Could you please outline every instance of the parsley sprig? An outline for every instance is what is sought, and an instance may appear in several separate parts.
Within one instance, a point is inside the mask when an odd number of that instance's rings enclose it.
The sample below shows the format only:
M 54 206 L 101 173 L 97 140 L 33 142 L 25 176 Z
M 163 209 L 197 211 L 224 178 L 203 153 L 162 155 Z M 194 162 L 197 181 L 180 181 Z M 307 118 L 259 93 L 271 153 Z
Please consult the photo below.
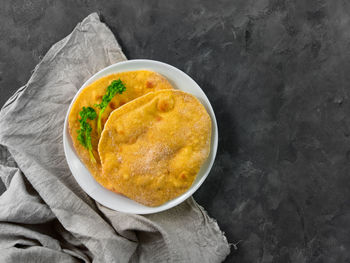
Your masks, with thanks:
M 97 115 L 95 111 L 92 107 L 83 107 L 79 114 L 81 118 L 80 120 L 79 118 L 80 128 L 77 132 L 78 132 L 78 136 L 77 138 L 78 140 L 84 147 L 88 149 L 91 161 L 96 164 L 96 159 L 95 159 L 92 151 L 91 134 L 92 129 L 90 125 L 87 121 L 87 119 L 93 120 L 95 119 Z
M 102 98 L 102 102 L 99 104 L 95 104 L 94 106 L 100 109 L 98 116 L 97 126 L 98 134 L 100 135 L 102 130 L 101 125 L 101 119 L 102 115 L 109 103 L 112 99 L 117 93 L 122 94 L 126 89 L 125 85 L 123 83 L 120 79 L 116 80 L 113 80 L 109 86 L 107 87 L 107 91 L 105 95 Z

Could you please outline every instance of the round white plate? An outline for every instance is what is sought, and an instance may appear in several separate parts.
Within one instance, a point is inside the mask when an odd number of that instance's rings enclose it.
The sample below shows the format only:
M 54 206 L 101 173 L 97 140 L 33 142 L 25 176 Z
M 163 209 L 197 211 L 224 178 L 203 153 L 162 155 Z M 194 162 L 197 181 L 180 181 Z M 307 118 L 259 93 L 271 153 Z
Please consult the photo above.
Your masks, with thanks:
M 208 99 L 205 94 L 195 81 L 182 71 L 168 64 L 151 60 L 143 60 L 131 60 L 114 64 L 101 70 L 85 82 L 73 99 L 67 112 L 64 125 L 63 136 L 63 140 L 65 155 L 70 169 L 77 182 L 87 194 L 98 202 L 107 207 L 114 210 L 127 213 L 140 214 L 147 214 L 154 213 L 166 210 L 175 206 L 187 199 L 197 190 L 207 177 L 213 164 L 216 155 L 218 143 L 218 131 L 217 124 L 214 112 Z M 85 87 L 101 77 L 114 73 L 126 71 L 133 71 L 135 70 L 151 70 L 159 73 L 166 77 L 175 88 L 192 94 L 198 98 L 205 107 L 211 118 L 212 122 L 212 127 L 211 150 L 209 157 L 203 165 L 194 182 L 189 190 L 180 196 L 158 207 L 148 207 L 138 203 L 128 198 L 108 190 L 98 184 L 88 170 L 80 160 L 74 149 L 68 130 L 68 116 L 73 103 L 79 94 Z

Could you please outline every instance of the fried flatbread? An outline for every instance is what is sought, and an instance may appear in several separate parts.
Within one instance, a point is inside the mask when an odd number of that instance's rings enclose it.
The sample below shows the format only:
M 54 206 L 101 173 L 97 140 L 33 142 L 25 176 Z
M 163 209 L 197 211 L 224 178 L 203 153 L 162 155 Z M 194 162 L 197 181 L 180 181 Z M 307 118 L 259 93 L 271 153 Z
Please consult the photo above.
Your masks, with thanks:
M 177 90 L 163 90 L 144 95 L 113 111 L 106 123 L 99 142 L 98 149 L 102 165 L 102 176 L 97 179 L 104 187 L 111 190 L 124 195 L 142 204 L 149 206 L 158 206 L 180 195 L 190 188 L 201 166 L 208 156 L 210 151 L 211 127 L 211 120 L 205 108 L 193 95 Z
M 126 103 L 147 93 L 160 90 L 173 88 L 166 78 L 155 72 L 144 70 L 132 71 L 113 74 L 103 77 L 94 82 L 82 90 L 72 106 L 68 120 L 69 126 L 69 130 L 73 143 L 75 149 L 79 157 L 95 178 L 99 177 L 101 173 L 101 167 L 97 148 L 100 137 L 97 132 L 97 118 L 93 120 L 88 120 L 88 122 L 92 128 L 91 136 L 92 146 L 92 151 L 97 163 L 93 163 L 90 158 L 88 150 L 81 145 L 77 138 L 77 131 L 80 127 L 79 120 L 79 113 L 82 109 L 82 107 L 94 107 L 98 115 L 99 111 L 100 110 L 93 105 L 101 103 L 102 99 L 106 92 L 107 88 L 113 80 L 117 80 L 120 79 L 126 87 L 126 90 L 121 94 L 116 94 L 111 101 L 105 110 L 102 116 L 102 129 L 111 112 Z

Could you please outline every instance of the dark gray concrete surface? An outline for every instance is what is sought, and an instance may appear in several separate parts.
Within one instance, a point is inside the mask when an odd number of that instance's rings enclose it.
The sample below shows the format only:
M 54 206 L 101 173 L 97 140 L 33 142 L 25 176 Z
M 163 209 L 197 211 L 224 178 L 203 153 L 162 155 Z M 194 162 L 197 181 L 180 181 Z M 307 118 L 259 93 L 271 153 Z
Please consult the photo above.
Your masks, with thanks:
M 211 216 L 215 217 L 231 243 L 240 241 L 237 251 L 232 251 L 226 262 L 350 262 L 350 85 L 350 1 L 331 1 L 280 0 L 196 1 L 109 1 L 105 0 L 65 1 L 19 1 L 1 0 L 0 5 L 0 105 L 17 89 L 26 83 L 34 67 L 52 44 L 69 34 L 75 25 L 91 12 L 97 11 L 115 34 L 128 58 L 147 58 L 167 62 L 185 71 L 197 81 L 210 99 L 217 116 L 220 135 L 218 155 L 212 171 L 207 180 L 195 195 L 196 200 L 206 208 Z

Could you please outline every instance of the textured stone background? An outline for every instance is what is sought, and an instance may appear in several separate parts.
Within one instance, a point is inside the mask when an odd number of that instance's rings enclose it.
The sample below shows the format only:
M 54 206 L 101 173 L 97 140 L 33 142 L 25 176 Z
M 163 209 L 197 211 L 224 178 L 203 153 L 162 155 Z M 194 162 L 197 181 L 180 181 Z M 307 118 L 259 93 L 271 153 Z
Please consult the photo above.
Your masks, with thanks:
M 82 1 L 19 1 L 1 0 L 0 8 L 0 106 L 17 89 L 28 80 L 31 71 L 52 44 L 69 34 L 75 25 L 91 12 L 97 11 L 116 35 L 128 58 L 148 58 L 167 62 L 185 71 L 199 83 L 211 101 L 217 116 L 220 134 L 219 150 L 215 165 L 207 181 L 194 196 L 216 219 L 231 242 L 239 242 L 237 251 L 233 251 L 226 262 L 350 262 L 350 104 L 349 100 L 350 60 L 350 2 L 345 0 L 313 1 L 278 0 L 196 1 L 129 1 L 88 0 Z

